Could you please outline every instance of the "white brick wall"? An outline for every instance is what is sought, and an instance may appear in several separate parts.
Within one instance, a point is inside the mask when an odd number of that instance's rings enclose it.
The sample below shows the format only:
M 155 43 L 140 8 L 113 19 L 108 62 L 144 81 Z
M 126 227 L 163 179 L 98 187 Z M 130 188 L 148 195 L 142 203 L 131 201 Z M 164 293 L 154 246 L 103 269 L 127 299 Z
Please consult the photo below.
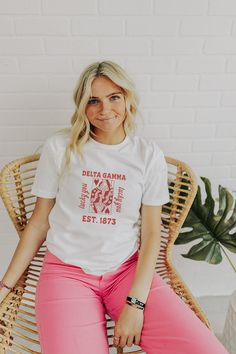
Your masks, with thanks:
M 235 0 L 72 0 L 9 0 L 0 2 L 0 166 L 18 157 L 32 153 L 53 131 L 70 124 L 70 119 L 74 109 L 72 93 L 79 76 L 84 67 L 94 61 L 108 59 L 115 61 L 124 67 L 134 80 L 141 99 L 140 107 L 144 118 L 142 127 L 140 120 L 137 133 L 156 139 L 166 154 L 183 160 L 191 165 L 200 180 L 200 176 L 211 178 L 213 194 L 218 197 L 218 184 L 236 192 L 236 40 L 236 4 Z M 174 253 L 176 266 L 196 295 L 209 295 L 205 278 L 212 279 L 212 267 L 221 280 L 216 282 L 214 294 L 231 293 L 235 278 L 223 278 L 223 272 L 229 266 L 226 262 L 216 267 L 183 259 L 180 254 L 185 249 L 177 246 Z M 0 244 L 1 276 L 4 272 L 18 239 L 1 204 L 0 220 L 1 224 Z M 196 268 L 202 270 L 193 282 L 192 273 Z

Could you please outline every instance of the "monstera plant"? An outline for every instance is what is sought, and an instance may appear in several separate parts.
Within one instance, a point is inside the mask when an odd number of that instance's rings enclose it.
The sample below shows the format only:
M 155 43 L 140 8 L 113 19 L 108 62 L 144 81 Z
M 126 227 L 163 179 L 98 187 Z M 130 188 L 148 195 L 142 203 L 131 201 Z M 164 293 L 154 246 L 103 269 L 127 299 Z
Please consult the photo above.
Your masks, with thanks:
M 225 249 L 233 253 L 236 253 L 236 202 L 230 192 L 225 188 L 220 185 L 219 186 L 218 210 L 216 214 L 214 213 L 215 201 L 211 193 L 211 184 L 209 179 L 201 176 L 200 178 L 204 182 L 206 194 L 206 198 L 204 204 L 202 202 L 200 186 L 198 186 L 198 190 L 193 203 L 186 219 L 182 227 L 179 235 L 175 241 L 175 245 L 185 244 L 198 239 L 200 241 L 191 247 L 187 254 L 182 254 L 183 257 L 198 261 L 205 261 L 211 264 L 219 264 L 222 260 L 222 253 L 224 253 L 235 273 L 236 269 Z M 185 228 L 190 228 L 190 230 L 185 230 Z

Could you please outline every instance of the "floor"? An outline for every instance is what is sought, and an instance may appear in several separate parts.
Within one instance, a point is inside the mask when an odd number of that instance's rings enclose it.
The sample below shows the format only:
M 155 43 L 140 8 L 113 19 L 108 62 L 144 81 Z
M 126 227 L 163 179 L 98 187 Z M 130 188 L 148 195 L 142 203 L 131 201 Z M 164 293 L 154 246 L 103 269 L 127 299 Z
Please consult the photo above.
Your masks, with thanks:
M 212 325 L 215 335 L 219 338 L 217 339 L 221 340 L 221 337 L 224 326 L 226 316 L 229 303 L 229 296 L 203 296 L 197 298 L 198 302 Z

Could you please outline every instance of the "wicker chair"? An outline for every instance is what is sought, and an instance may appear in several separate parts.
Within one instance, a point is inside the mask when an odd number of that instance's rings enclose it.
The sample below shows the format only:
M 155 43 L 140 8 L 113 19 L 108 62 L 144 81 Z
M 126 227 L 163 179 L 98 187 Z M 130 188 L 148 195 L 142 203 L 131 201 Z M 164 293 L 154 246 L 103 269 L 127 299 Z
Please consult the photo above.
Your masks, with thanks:
M 181 161 L 165 156 L 168 167 L 168 179 L 170 198 L 170 202 L 162 206 L 162 215 L 161 248 L 156 264 L 156 272 L 160 274 L 165 281 L 173 288 L 175 292 L 194 312 L 206 326 L 212 330 L 211 325 L 192 294 L 174 267 L 171 260 L 171 253 L 174 242 L 186 217 L 197 192 L 197 182 L 194 173 L 189 166 Z M 28 353 L 41 353 L 41 351 L 35 317 L 35 293 L 36 287 L 46 250 L 46 246 L 44 242 L 15 286 L 14 292 L 10 292 L 0 305 L 0 354 L 13 353 L 17 354 Z M 0 177 L 0 190 L 2 199 L 20 238 L 35 206 L 36 197 L 31 194 L 31 187 L 40 154 L 36 154 L 17 159 L 9 163 L 2 169 Z M 135 351 L 132 347 L 127 351 L 127 347 L 122 350 L 121 348 L 114 348 L 112 341 L 115 323 L 106 313 L 107 327 L 107 335 L 110 351 L 110 353 L 114 353 L 114 349 L 118 353 L 145 353 L 137 345 Z

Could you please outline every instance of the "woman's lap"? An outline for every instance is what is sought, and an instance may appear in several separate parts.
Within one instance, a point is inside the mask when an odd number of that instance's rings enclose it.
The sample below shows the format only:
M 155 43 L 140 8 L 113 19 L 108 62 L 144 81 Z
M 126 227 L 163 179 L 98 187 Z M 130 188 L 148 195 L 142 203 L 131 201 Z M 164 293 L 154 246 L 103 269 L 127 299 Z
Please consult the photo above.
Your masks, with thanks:
M 152 282 L 146 303 L 144 313 L 144 321 L 141 335 L 140 346 L 147 354 L 207 354 L 211 353 L 218 354 L 226 354 L 227 352 L 215 336 L 180 297 L 176 294 L 170 286 L 166 284 L 159 274 L 155 273 Z M 135 266 L 126 276 L 121 279 L 118 286 L 114 287 L 114 291 L 110 293 L 108 298 L 105 303 L 109 315 L 116 321 L 127 296 L 135 273 Z
M 65 264 L 50 254 L 47 262 L 42 269 L 36 292 L 36 314 L 43 354 L 48 354 L 54 352 L 61 354 L 69 350 L 70 354 L 83 354 L 94 352 L 103 354 L 108 353 L 108 345 L 105 312 L 115 321 L 116 321 L 126 301 L 126 297 L 129 293 L 135 273 L 136 261 L 127 262 L 115 272 L 106 273 L 104 277 L 92 276 L 83 272 L 81 268 Z M 206 354 L 210 353 L 219 354 L 228 353 L 214 335 L 195 314 L 174 292 L 157 273 L 155 273 L 146 303 L 144 313 L 144 321 L 141 335 L 140 346 L 147 354 Z

